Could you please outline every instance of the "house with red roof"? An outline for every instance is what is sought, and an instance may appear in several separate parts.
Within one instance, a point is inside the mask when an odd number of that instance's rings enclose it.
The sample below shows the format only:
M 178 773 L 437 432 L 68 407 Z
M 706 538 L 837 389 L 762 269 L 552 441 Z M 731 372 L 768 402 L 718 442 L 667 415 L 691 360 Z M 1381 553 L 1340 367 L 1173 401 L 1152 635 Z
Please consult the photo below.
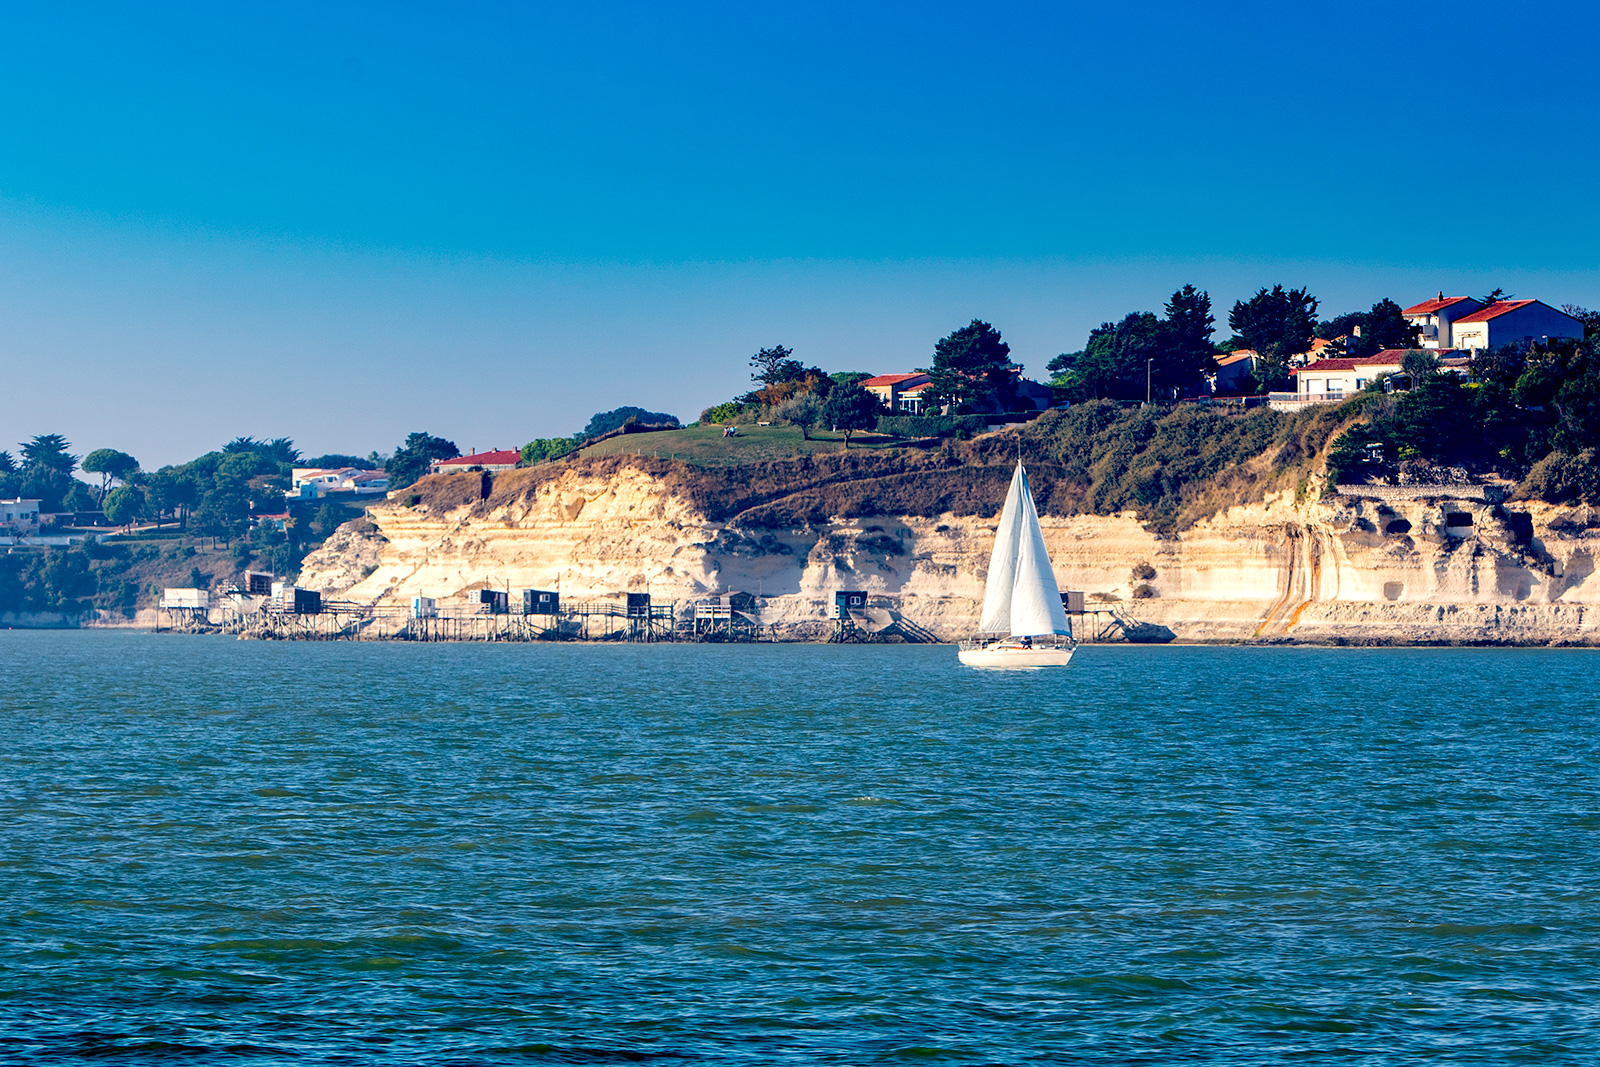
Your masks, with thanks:
M 1452 347 L 1472 351 L 1490 349 L 1511 343 L 1542 341 L 1557 338 L 1582 339 L 1585 331 L 1582 321 L 1537 300 L 1502 300 L 1455 319 L 1451 327 Z
M 1483 303 L 1471 297 L 1446 297 L 1441 290 L 1436 297 L 1404 309 L 1401 313 L 1407 322 L 1418 329 L 1418 342 L 1422 348 L 1434 350 L 1453 347 L 1452 324 L 1460 318 L 1483 309 Z
M 445 460 L 435 460 L 431 465 L 432 473 L 453 473 L 474 470 L 496 472 L 515 469 L 522 457 L 518 450 L 492 450 L 487 452 L 460 456 Z
M 1336 358 L 1319 360 L 1288 372 L 1296 379 L 1296 393 L 1270 393 L 1269 404 L 1276 410 L 1289 410 L 1309 404 L 1342 402 L 1377 380 L 1400 373 L 1407 353 L 1417 350 L 1387 349 L 1366 357 Z M 1438 358 L 1440 371 L 1466 376 L 1468 357 L 1453 350 L 1423 350 Z
M 879 374 L 860 383 L 863 388 L 877 396 L 883 405 L 891 409 L 902 409 L 901 399 L 903 394 L 914 388 L 927 385 L 930 380 L 927 374 L 919 373 Z M 920 412 L 920 398 L 917 405 Z
M 1405 350 L 1386 350 L 1371 356 L 1323 359 L 1289 371 L 1296 381 L 1296 399 L 1302 403 L 1339 402 L 1358 392 L 1377 379 L 1400 371 Z

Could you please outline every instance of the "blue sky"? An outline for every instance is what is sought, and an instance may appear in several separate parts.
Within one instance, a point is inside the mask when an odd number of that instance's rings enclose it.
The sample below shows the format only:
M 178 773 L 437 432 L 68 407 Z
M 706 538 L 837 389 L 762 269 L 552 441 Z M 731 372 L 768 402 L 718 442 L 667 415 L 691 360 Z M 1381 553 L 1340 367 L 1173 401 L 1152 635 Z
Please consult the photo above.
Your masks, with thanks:
M 1159 304 L 1187 281 L 1210 290 L 1219 309 L 1273 282 L 1310 286 L 1329 312 L 1498 286 L 1552 303 L 1600 304 L 1595 130 L 1600 73 L 1584 52 L 1600 21 L 1591 6 L 1494 7 L 1484 4 L 653 4 L 587 5 L 74 5 L 8 12 L 0 64 L 0 448 L 38 432 L 65 432 L 78 450 L 122 446 L 150 466 L 182 460 L 238 434 L 293 437 L 309 452 L 386 450 L 417 428 L 481 448 L 574 431 L 596 410 L 632 403 L 688 417 L 746 387 L 748 354 L 778 341 L 828 369 L 900 370 L 927 363 L 935 339 L 977 315 L 996 323 L 1033 374 L 1103 320 Z

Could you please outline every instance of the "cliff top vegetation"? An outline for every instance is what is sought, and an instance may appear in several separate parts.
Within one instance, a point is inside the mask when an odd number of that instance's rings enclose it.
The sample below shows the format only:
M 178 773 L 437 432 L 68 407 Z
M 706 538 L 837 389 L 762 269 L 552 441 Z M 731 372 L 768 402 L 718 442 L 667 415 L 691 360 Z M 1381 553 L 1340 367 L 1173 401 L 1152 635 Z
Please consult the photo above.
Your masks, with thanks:
M 608 455 L 590 454 L 506 473 L 494 479 L 486 500 L 479 479 L 447 474 L 423 479 L 398 501 L 448 509 L 471 505 L 481 514 L 523 498 L 571 470 L 606 477 L 629 467 L 656 477 L 712 519 L 757 527 L 785 527 L 874 514 L 939 515 L 992 515 L 1000 508 L 1018 453 L 1028 467 L 1040 510 L 1054 515 L 1107 514 L 1130 510 L 1159 530 L 1181 529 L 1232 504 L 1260 501 L 1270 491 L 1304 486 L 1320 450 L 1346 420 L 1332 407 L 1285 414 L 1260 409 L 1235 414 L 1196 406 L 1132 409 L 1101 400 L 1052 412 L 1021 427 L 964 441 L 944 440 L 932 446 L 780 452 L 776 447 L 743 451 L 741 462 L 697 465 L 672 456 L 666 438 L 678 439 L 682 431 Z

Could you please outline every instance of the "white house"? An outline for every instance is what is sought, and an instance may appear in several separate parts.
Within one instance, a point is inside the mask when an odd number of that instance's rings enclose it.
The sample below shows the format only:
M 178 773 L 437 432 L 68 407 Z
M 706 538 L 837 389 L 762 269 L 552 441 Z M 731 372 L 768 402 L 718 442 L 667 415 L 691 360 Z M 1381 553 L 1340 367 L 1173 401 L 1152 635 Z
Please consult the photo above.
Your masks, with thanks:
M 292 494 L 302 499 L 313 499 L 335 492 L 351 492 L 357 495 L 380 495 L 388 490 L 388 475 L 383 471 L 347 467 L 334 469 L 308 468 L 292 468 Z
M 0 526 L 20 529 L 29 529 L 39 526 L 40 517 L 40 499 L 18 498 L 0 501 Z
M 1400 371 L 1404 350 L 1386 350 L 1367 357 L 1323 359 L 1289 371 L 1296 380 L 1296 400 L 1305 403 L 1343 401 L 1375 380 Z
M 1585 330 L 1581 321 L 1538 300 L 1508 300 L 1495 303 L 1454 320 L 1451 330 L 1453 347 L 1465 350 L 1482 350 L 1512 343 L 1538 341 L 1553 338 L 1583 339 Z
M 1422 348 L 1433 350 L 1449 348 L 1454 345 L 1452 328 L 1454 321 L 1483 309 L 1483 303 L 1471 297 L 1446 297 L 1441 290 L 1436 297 L 1405 309 L 1401 312 L 1407 322 L 1418 328 L 1418 342 Z
M 1387 349 L 1367 357 L 1325 359 L 1289 371 L 1296 380 L 1296 394 L 1270 394 L 1277 409 L 1286 410 L 1306 404 L 1342 402 L 1371 383 L 1387 376 L 1400 373 L 1404 360 L 1410 349 Z M 1439 370 L 1465 378 L 1468 374 L 1469 358 L 1453 350 L 1428 351 L 1439 360 Z

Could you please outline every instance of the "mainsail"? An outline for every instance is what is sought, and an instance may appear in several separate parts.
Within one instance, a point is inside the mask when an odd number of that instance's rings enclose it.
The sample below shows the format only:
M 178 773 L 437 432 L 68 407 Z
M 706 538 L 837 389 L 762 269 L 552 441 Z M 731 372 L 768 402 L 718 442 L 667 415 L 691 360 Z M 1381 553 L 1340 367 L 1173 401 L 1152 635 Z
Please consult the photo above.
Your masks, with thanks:
M 979 632 L 1009 634 L 1016 637 L 1071 633 L 1024 471 L 1019 460 L 1004 504 L 989 569 Z

